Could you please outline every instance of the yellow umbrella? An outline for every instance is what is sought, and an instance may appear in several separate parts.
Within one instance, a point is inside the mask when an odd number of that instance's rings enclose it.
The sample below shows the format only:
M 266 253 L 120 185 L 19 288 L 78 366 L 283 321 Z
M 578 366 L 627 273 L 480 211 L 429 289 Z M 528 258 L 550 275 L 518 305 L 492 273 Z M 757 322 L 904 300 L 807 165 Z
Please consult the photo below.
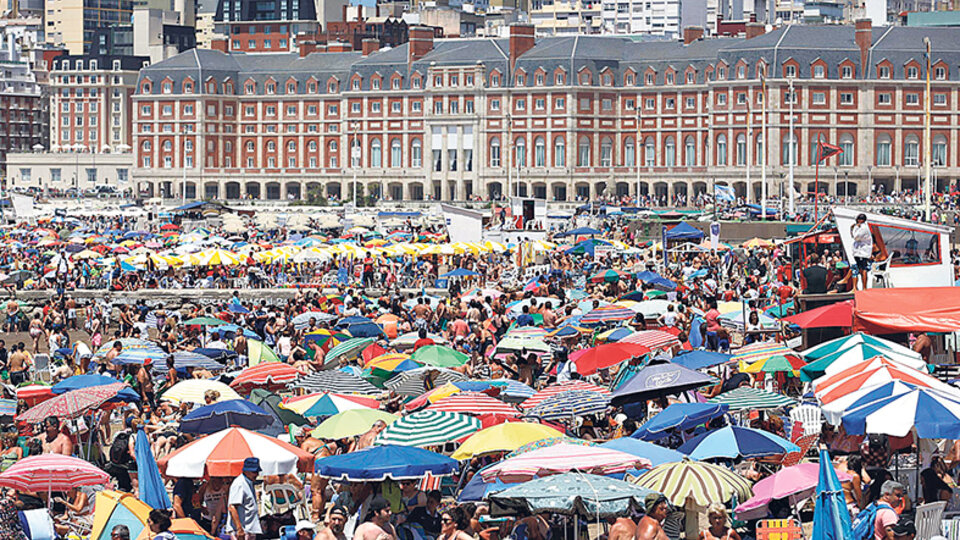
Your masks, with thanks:
M 717 308 L 720 313 L 723 314 L 731 313 L 740 311 L 744 309 L 744 306 L 739 302 L 720 302 Z
M 102 256 L 95 251 L 87 249 L 74 254 L 72 257 L 75 260 L 92 259 L 99 258 Z
M 757 237 L 751 239 L 744 242 L 742 246 L 746 248 L 756 248 L 771 249 L 775 247 L 775 245 L 772 241 L 764 239 Z
M 179 382 L 164 392 L 160 397 L 161 400 L 168 400 L 176 403 L 187 402 L 199 405 L 205 405 L 204 395 L 206 391 L 211 390 L 219 392 L 220 396 L 217 401 L 238 400 L 243 398 L 238 393 L 229 386 L 221 382 L 217 381 L 202 379 L 192 379 Z
M 509 452 L 529 443 L 547 438 L 562 437 L 564 434 L 553 428 L 538 423 L 522 422 L 507 422 L 490 427 L 477 432 L 470 437 L 450 456 L 454 459 L 459 460 L 469 459 L 475 456 L 497 452 Z
M 311 433 L 312 437 L 323 439 L 333 440 L 360 435 L 369 430 L 376 421 L 381 420 L 388 424 L 397 420 L 399 416 L 375 409 L 350 409 L 329 417 L 317 426 Z

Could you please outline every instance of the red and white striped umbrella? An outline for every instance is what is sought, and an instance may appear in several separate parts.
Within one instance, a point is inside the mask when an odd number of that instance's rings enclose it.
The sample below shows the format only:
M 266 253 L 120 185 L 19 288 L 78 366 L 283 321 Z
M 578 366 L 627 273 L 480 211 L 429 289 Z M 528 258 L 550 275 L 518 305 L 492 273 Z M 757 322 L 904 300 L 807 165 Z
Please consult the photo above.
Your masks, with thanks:
M 254 388 L 267 388 L 272 389 L 283 388 L 304 374 L 289 364 L 278 362 L 267 362 L 243 369 L 234 381 L 229 384 L 233 388 L 248 391 Z
M 165 475 L 173 477 L 200 478 L 206 475 L 210 476 L 233 477 L 241 474 L 244 460 L 249 457 L 259 457 L 263 475 L 279 475 L 313 471 L 314 455 L 283 441 L 241 428 L 234 427 L 207 436 L 197 440 L 160 459 L 157 464 Z
M 542 389 L 526 400 L 519 405 L 521 409 L 526 410 L 535 407 L 545 400 L 557 394 L 573 390 L 583 390 L 601 393 L 605 396 L 609 397 L 611 393 L 608 389 L 580 380 L 554 384 Z
M 679 339 L 671 333 L 660 330 L 646 330 L 635 332 L 623 338 L 618 342 L 625 343 L 631 343 L 643 345 L 653 350 L 660 349 L 666 349 L 680 344 Z
M 108 474 L 94 465 L 84 460 L 74 457 L 48 453 L 22 459 L 0 474 L 0 486 L 12 488 L 21 491 L 37 493 L 38 492 L 65 491 L 73 487 L 105 484 L 111 478 Z
M 568 444 L 559 444 L 527 452 L 504 460 L 480 472 L 485 482 L 491 482 L 497 479 L 508 483 L 528 481 L 537 477 L 576 471 L 592 474 L 605 475 L 620 473 L 632 468 L 648 469 L 652 466 L 649 459 L 606 448 L 595 446 L 584 446 Z
M 112 384 L 96 386 L 74 390 L 64 393 L 38 404 L 17 416 L 17 420 L 29 423 L 38 423 L 49 417 L 57 417 L 63 419 L 71 419 L 81 415 L 90 409 L 99 407 L 116 396 L 122 390 L 129 386 L 125 383 L 118 382 Z
M 441 399 L 426 408 L 431 410 L 479 415 L 485 415 L 489 414 L 505 416 L 519 416 L 519 412 L 512 406 L 480 392 L 460 392 Z

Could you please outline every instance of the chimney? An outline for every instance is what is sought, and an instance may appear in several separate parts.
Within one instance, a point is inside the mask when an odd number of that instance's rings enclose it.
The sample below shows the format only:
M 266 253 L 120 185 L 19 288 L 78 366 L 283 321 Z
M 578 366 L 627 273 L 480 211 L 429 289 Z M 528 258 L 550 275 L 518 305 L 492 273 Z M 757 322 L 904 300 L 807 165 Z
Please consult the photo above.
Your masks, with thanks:
M 433 28 L 424 26 L 411 26 L 408 30 L 408 62 L 411 63 L 420 60 L 430 52 L 433 48 L 433 44 L 434 32 Z
M 378 39 L 374 38 L 366 38 L 362 40 L 362 56 L 366 57 L 375 52 L 379 50 L 380 43 Z
M 697 26 L 693 26 L 684 28 L 683 33 L 683 40 L 685 45 L 689 45 L 689 44 L 702 38 L 704 33 L 703 27 Z
M 299 56 L 302 58 L 317 51 L 317 44 L 315 40 L 304 37 L 302 37 L 297 40 Z
M 509 56 L 511 64 L 511 72 L 513 71 L 515 64 L 520 57 L 535 45 L 535 29 L 533 25 L 515 23 L 510 25 L 509 30 Z
M 227 39 L 215 39 L 211 41 L 211 49 L 226 53 L 228 52 L 228 43 Z
M 340 41 L 335 42 L 327 44 L 327 51 L 332 53 L 337 52 L 349 52 L 353 50 L 353 47 L 348 43 Z
M 860 50 L 860 61 L 862 77 L 866 77 L 868 72 L 868 56 L 870 48 L 872 44 L 872 23 L 871 19 L 863 18 L 855 20 L 855 40 L 857 45 Z
M 750 22 L 746 24 L 746 39 L 751 39 L 763 35 L 765 32 L 765 24 L 757 22 Z

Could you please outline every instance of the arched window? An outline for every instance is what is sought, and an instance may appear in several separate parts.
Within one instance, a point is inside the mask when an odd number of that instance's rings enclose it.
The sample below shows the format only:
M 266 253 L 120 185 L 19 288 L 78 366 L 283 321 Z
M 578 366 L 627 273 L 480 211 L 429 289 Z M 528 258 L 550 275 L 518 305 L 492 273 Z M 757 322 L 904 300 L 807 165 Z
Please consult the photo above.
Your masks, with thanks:
M 330 141 L 328 147 L 329 165 L 332 169 L 338 167 L 338 161 L 337 150 L 338 146 L 336 141 Z
M 605 138 L 601 140 L 601 167 L 610 167 L 613 165 L 612 160 L 612 142 L 610 138 Z
M 634 167 L 636 164 L 636 154 L 635 143 L 633 138 L 628 137 L 624 143 L 624 154 L 623 165 L 627 167 Z
M 370 160 L 370 167 L 374 168 L 378 168 L 382 167 L 382 152 L 380 140 L 376 138 L 374 138 L 371 143 Z
M 764 165 L 765 155 L 763 147 L 763 140 L 762 135 L 756 135 L 756 157 L 758 165 Z
M 827 142 L 829 139 L 826 134 L 822 133 L 812 133 L 810 136 L 810 165 L 815 166 L 817 162 L 817 153 L 818 141 L 823 142 Z M 821 161 L 821 166 L 823 163 Z
M 248 141 L 245 146 L 246 146 L 246 151 L 251 152 L 255 151 L 255 143 L 252 141 Z
M 838 157 L 839 166 L 853 166 L 854 160 L 854 140 L 852 135 L 848 134 L 842 134 L 840 138 L 840 145 L 842 152 Z
M 590 140 L 586 137 L 580 137 L 578 144 L 578 153 L 577 166 L 582 167 L 586 167 L 590 166 Z
M 501 147 L 499 139 L 495 137 L 490 142 L 490 167 L 501 167 Z
M 546 166 L 545 150 L 545 143 L 543 137 L 537 137 L 535 140 L 535 161 L 534 166 L 537 167 L 541 167 L 541 168 Z
M 739 134 L 736 139 L 736 166 L 745 166 L 747 163 L 747 150 L 746 139 L 743 134 Z
M 727 155 L 728 151 L 727 144 L 727 140 L 725 135 L 718 135 L 717 139 L 716 160 L 716 166 L 727 166 Z
M 685 166 L 690 167 L 696 166 L 696 144 L 693 136 L 689 136 L 685 138 L 684 147 L 684 158 Z
M 308 149 L 311 151 L 316 151 L 317 149 L 317 142 L 315 141 L 310 141 L 308 144 Z
M 522 137 L 518 137 L 515 141 L 515 161 L 514 166 L 518 168 L 527 166 L 526 161 L 526 152 L 525 139 Z
M 943 167 L 947 165 L 947 143 L 946 138 L 942 135 L 938 135 L 933 138 L 931 150 L 931 156 L 932 166 Z
M 666 138 L 664 149 L 664 167 L 672 167 L 676 166 L 676 144 L 674 138 L 671 136 Z
M 653 137 L 647 137 L 644 142 L 644 159 L 646 167 L 656 167 L 656 160 L 655 143 Z
M 559 168 L 561 167 L 565 167 L 566 150 L 565 147 L 565 140 L 561 135 L 555 139 L 554 152 L 554 166 Z
M 797 165 L 796 160 L 798 153 L 797 136 L 794 134 L 787 133 L 784 137 L 783 141 L 781 145 L 782 149 L 782 164 L 787 166 L 793 163 L 793 165 Z
M 172 142 L 169 140 L 165 140 L 163 144 L 163 150 L 166 151 L 171 151 L 172 149 Z
M 350 155 L 350 159 L 351 167 L 356 168 L 360 167 L 360 160 L 362 151 L 361 148 L 361 144 L 359 138 L 355 136 L 352 140 L 350 144 L 351 148 Z
M 142 144 L 144 152 L 145 151 L 150 151 L 152 150 L 152 146 L 151 141 L 147 140 Z
M 418 168 L 422 167 L 422 145 L 420 139 L 414 139 L 411 144 L 411 167 Z
M 876 166 L 880 167 L 887 166 L 885 167 L 891 166 L 892 161 L 891 158 L 891 139 L 889 135 L 885 134 L 880 134 L 877 139 L 876 158 Z
M 296 142 L 294 141 L 289 141 L 288 144 L 288 151 L 292 152 L 296 151 Z
M 275 141 L 271 141 L 273 140 L 267 142 L 267 150 L 272 152 L 276 150 L 276 145 Z
M 919 141 L 917 137 L 913 135 L 908 135 L 905 140 L 904 147 L 904 166 L 917 166 L 920 164 L 919 157 Z
M 391 148 L 390 167 L 394 168 L 398 168 L 402 167 L 402 147 L 399 139 L 394 138 L 391 142 Z

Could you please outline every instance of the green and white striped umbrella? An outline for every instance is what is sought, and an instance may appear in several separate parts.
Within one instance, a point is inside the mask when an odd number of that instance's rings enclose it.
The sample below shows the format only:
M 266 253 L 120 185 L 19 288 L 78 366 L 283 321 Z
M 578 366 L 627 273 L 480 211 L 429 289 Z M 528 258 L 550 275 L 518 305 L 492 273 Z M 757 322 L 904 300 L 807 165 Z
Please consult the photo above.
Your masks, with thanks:
M 666 463 L 658 466 L 638 477 L 627 476 L 627 480 L 639 486 L 662 493 L 675 506 L 685 506 L 688 496 L 700 506 L 707 506 L 714 502 L 728 502 L 735 493 L 740 501 L 748 499 L 752 496 L 751 483 L 743 477 L 723 467 L 701 462 L 695 462 L 685 458 L 682 462 Z
M 728 404 L 730 411 L 737 411 L 751 409 L 773 409 L 793 405 L 796 403 L 793 399 L 783 395 L 756 388 L 748 387 L 741 387 L 728 391 L 708 400 L 711 403 Z
M 338 344 L 328 351 L 324 358 L 325 368 L 335 365 L 340 358 L 351 358 L 356 356 L 368 346 L 376 341 L 374 338 L 352 338 Z
M 439 445 L 458 440 L 473 434 L 481 428 L 481 423 L 479 419 L 464 414 L 440 411 L 424 410 L 403 417 L 388 426 L 378 437 L 376 444 L 383 445 L 394 445 L 424 447 Z

